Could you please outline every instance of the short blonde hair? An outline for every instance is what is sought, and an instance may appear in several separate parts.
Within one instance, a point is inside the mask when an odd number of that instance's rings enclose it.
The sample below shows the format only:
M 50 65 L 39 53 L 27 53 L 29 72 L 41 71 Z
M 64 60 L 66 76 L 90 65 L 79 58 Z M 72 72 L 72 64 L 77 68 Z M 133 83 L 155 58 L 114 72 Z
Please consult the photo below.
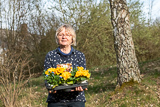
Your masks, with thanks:
M 76 46 L 76 35 L 75 31 L 72 26 L 68 24 L 65 24 L 61 26 L 56 30 L 55 40 L 56 38 L 56 43 L 59 44 L 58 42 L 58 38 L 57 37 L 60 32 L 64 29 L 71 34 L 73 38 L 72 37 L 73 41 L 72 39 L 72 44 L 70 44 Z

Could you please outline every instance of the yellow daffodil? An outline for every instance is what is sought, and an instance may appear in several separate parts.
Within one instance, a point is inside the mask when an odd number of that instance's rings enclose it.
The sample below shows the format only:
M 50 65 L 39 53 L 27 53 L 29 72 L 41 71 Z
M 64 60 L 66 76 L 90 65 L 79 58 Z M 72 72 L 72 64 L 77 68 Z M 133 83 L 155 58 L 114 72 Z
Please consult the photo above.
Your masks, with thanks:
M 71 73 L 69 72 L 63 72 L 61 76 L 62 76 L 64 80 L 66 80 L 71 77 Z

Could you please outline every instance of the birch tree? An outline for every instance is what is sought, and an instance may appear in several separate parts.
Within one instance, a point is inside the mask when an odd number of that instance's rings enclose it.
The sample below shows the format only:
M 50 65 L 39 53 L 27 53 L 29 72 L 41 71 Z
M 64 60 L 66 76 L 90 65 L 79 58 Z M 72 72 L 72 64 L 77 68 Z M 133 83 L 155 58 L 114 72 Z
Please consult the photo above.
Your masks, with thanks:
M 134 45 L 132 37 L 131 28 L 130 24 L 129 13 L 126 0 L 110 0 L 111 16 L 111 20 L 114 31 L 113 33 L 114 37 L 114 44 L 117 60 L 117 69 L 118 75 L 117 82 L 117 86 L 121 86 L 124 83 L 129 82 L 133 80 L 135 82 L 141 82 L 140 71 L 138 66 L 138 62 L 136 57 Z

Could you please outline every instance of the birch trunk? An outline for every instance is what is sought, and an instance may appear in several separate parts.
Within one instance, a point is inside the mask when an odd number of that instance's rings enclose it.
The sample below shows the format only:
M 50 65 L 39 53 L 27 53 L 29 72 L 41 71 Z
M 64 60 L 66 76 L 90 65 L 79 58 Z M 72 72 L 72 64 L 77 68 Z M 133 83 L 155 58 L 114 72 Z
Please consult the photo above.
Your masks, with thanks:
M 129 12 L 127 7 L 127 3 L 126 0 L 110 0 L 111 16 L 111 20 L 114 31 L 114 38 L 115 40 L 114 45 L 116 53 L 117 59 L 118 76 L 117 81 L 117 85 L 120 86 L 124 83 L 132 80 L 138 82 L 138 83 L 141 82 L 140 71 L 138 66 L 138 62 L 136 56 L 134 47 L 134 43 L 133 43 L 131 30 L 129 18 Z

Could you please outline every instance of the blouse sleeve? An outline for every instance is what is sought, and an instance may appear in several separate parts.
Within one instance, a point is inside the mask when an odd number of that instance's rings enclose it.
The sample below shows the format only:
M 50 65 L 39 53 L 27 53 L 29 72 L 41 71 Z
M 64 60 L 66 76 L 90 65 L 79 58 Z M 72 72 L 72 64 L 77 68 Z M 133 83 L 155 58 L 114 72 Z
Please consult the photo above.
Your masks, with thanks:
M 51 57 L 50 53 L 48 53 L 45 58 L 44 65 L 44 70 L 46 70 L 51 67 L 51 60 L 50 55 Z M 48 84 L 46 80 L 45 81 L 45 85 L 48 90 L 51 89 L 53 88 Z
M 44 65 L 44 70 L 46 70 L 51 67 L 52 67 L 51 64 L 51 60 L 50 55 L 51 57 L 50 53 L 48 53 L 45 58 Z

